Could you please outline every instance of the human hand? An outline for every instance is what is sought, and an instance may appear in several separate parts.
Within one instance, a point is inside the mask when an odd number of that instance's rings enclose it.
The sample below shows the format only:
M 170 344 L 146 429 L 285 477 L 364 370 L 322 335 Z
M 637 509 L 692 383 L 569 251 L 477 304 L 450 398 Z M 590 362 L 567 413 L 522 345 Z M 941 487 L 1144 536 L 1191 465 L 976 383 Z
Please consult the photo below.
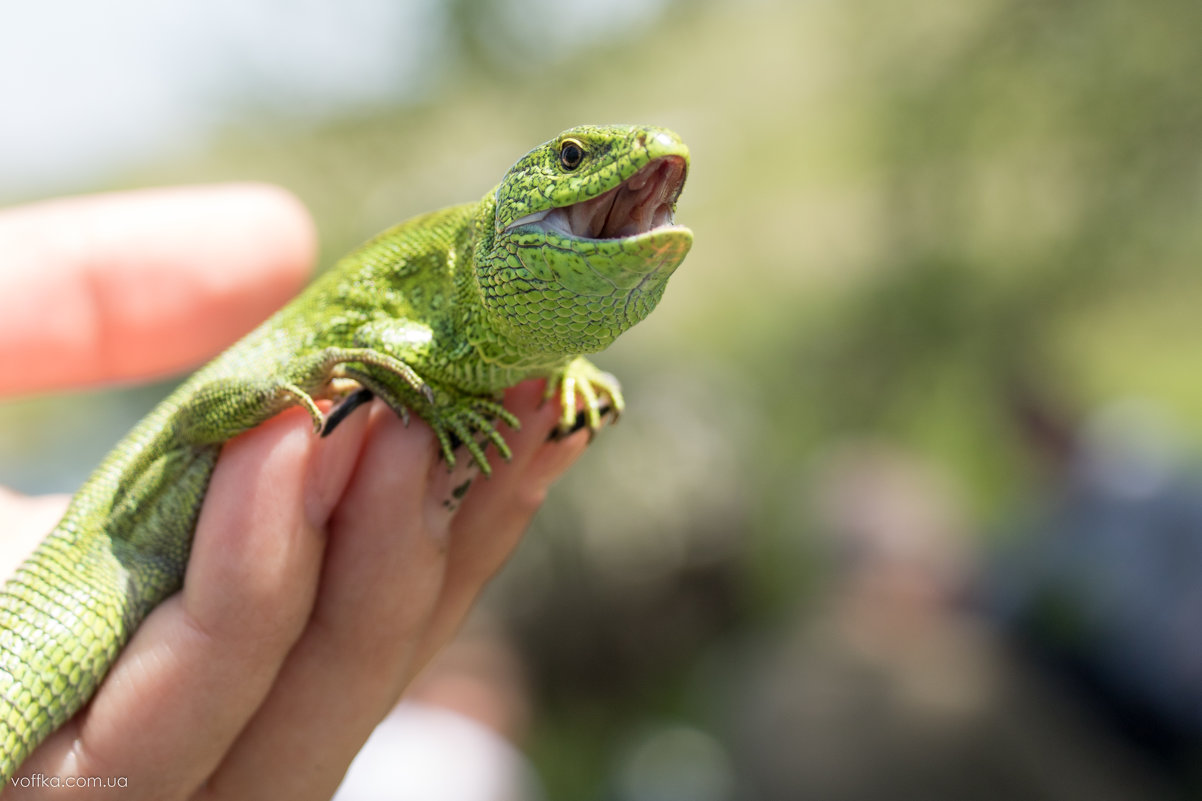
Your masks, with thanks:
M 140 627 L 89 705 L 31 755 L 17 776 L 124 778 L 123 788 L 91 789 L 89 797 L 151 798 L 228 797 L 329 798 L 360 745 L 424 663 L 454 632 L 481 589 L 512 551 L 549 486 L 585 448 L 583 432 L 556 443 L 545 442 L 556 423 L 556 404 L 541 404 L 541 386 L 530 382 L 508 392 L 505 404 L 523 421 L 522 431 L 506 435 L 515 457 L 475 485 L 458 507 L 451 495 L 472 473 L 467 458 L 453 474 L 439 461 L 434 433 L 418 419 L 407 428 L 378 402 L 346 419 L 329 439 L 314 438 L 308 416 L 294 408 L 225 445 L 200 516 L 183 590 L 159 606 Z M 0 376 L 0 393 L 162 373 L 224 345 L 296 290 L 312 256 L 312 237 L 307 215 L 290 197 L 267 187 L 232 186 L 147 192 L 63 201 L 0 214 L 0 362 L 16 354 L 34 370 Z M 0 571 L 7 575 L 60 515 L 65 499 L 32 499 L 0 493 L 0 516 L 17 545 L 0 553 Z M 11 788 L 5 797 L 56 797 L 77 791 Z

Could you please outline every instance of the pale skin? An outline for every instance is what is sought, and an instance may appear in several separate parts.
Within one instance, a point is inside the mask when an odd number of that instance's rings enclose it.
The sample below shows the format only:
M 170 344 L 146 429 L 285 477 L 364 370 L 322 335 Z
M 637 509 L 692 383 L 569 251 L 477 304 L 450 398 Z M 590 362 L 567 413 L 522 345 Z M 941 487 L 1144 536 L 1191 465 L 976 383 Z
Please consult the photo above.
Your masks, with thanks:
M 491 479 L 478 479 L 457 509 L 442 503 L 473 472 L 468 458 L 448 474 L 431 429 L 416 417 L 407 428 L 379 402 L 352 415 L 327 439 L 316 438 L 307 414 L 294 408 L 225 445 L 201 513 L 183 590 L 150 613 L 89 705 L 31 755 L 17 775 L 126 777 L 126 787 L 86 791 L 89 798 L 152 799 L 329 798 L 360 745 L 432 655 L 452 637 L 483 587 L 511 553 L 550 486 L 586 448 L 587 432 L 548 443 L 558 417 L 557 403 L 543 403 L 541 382 L 527 382 L 506 393 L 506 405 L 523 422 L 520 432 L 505 431 L 513 461 L 495 460 Z M 314 254 L 313 226 L 301 205 L 281 190 L 256 184 L 138 192 L 62 201 L 0 212 L 0 363 L 30 365 L 30 369 L 0 373 L 0 395 L 149 377 L 190 367 L 228 344 L 292 295 L 306 279 Z M 0 489 L 0 574 L 9 573 L 56 522 L 67 497 L 30 498 Z M 79 798 L 81 790 L 8 787 L 3 798 Z

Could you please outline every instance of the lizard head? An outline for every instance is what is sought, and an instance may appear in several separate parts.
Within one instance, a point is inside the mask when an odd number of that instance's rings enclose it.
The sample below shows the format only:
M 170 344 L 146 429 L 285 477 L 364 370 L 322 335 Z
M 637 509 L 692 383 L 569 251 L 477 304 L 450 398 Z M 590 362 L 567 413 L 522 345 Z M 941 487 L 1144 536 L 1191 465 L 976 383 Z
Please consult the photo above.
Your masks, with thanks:
M 684 183 L 689 163 L 688 149 L 674 132 L 648 126 L 582 126 L 565 132 L 528 153 L 511 168 L 495 192 L 492 230 L 485 235 L 488 251 L 476 274 L 485 308 L 493 323 L 523 348 L 551 354 L 576 355 L 601 350 L 652 310 L 661 296 L 667 280 L 691 248 L 692 231 L 673 222 L 675 204 Z

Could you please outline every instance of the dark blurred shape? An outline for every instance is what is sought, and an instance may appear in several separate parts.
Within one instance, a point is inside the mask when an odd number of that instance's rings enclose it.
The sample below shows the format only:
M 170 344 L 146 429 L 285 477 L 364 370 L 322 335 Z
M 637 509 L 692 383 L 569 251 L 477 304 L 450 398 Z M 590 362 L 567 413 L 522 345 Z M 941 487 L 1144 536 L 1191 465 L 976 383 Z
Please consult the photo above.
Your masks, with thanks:
M 813 486 L 822 530 L 828 537 L 836 562 L 825 603 L 804 613 L 735 672 L 742 691 L 732 699 L 736 763 L 750 797 L 764 801 L 853 801 L 950 799 L 980 801 L 1164 798 L 1167 789 L 1130 749 L 1098 728 L 1087 710 L 1017 661 L 986 623 L 956 601 L 971 576 L 972 561 L 965 547 L 970 534 L 953 485 L 936 469 L 904 451 L 881 444 L 856 443 L 840 449 L 822 463 Z
M 1173 422 L 1152 403 L 1128 400 L 1105 407 L 1089 418 L 1053 495 L 990 567 L 984 592 L 989 608 L 1004 622 L 1011 634 L 1080 696 L 1098 705 L 1131 741 L 1166 763 L 1182 782 L 1196 781 L 1202 749 L 1202 556 L 1202 479 L 1183 457 Z

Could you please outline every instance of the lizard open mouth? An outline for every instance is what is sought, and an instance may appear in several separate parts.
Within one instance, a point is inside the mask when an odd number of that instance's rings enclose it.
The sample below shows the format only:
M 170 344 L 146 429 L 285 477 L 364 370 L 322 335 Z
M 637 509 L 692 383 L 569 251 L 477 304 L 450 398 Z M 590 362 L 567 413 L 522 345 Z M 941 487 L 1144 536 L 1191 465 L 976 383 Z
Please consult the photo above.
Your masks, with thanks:
M 616 187 L 594 198 L 569 205 L 527 215 L 511 223 L 508 228 L 531 224 L 577 239 L 618 239 L 638 235 L 673 224 L 673 207 L 683 187 L 686 171 L 685 160 L 678 156 L 665 156 L 653 160 Z

